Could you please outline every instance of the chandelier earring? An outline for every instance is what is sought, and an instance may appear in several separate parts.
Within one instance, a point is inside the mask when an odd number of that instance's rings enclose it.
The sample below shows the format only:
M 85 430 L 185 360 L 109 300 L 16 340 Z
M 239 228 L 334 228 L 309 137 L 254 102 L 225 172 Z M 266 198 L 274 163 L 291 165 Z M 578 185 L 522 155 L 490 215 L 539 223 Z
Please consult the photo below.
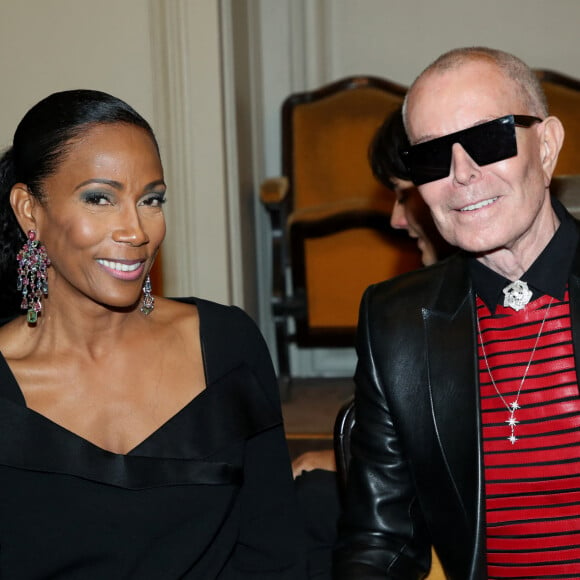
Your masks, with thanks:
M 155 306 L 155 299 L 152 294 L 152 289 L 150 277 L 148 274 L 144 282 L 143 291 L 143 300 L 140 309 L 143 314 L 147 316 L 152 312 Z
M 37 235 L 35 230 L 29 230 L 27 234 L 27 241 L 17 255 L 18 268 L 17 269 L 17 288 L 22 294 L 21 308 L 27 311 L 27 322 L 33 324 L 37 322 L 38 316 L 42 309 L 42 298 L 48 294 L 47 268 L 51 265 L 45 248 L 37 239 Z

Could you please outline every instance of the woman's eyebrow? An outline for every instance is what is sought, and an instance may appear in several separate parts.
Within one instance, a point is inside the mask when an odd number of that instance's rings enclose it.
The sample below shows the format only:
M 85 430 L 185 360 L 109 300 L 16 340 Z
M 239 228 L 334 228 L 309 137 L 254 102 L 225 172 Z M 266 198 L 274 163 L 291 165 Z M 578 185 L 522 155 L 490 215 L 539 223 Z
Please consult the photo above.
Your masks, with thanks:
M 118 190 L 122 190 L 124 186 L 121 182 L 114 180 L 99 178 L 92 178 L 87 180 L 86 180 L 76 186 L 75 189 L 76 190 L 87 185 L 95 183 L 107 185 L 113 188 Z M 159 185 L 166 186 L 164 180 L 155 180 L 145 186 L 144 190 L 152 189 Z
M 92 178 L 82 182 L 76 186 L 75 190 L 90 184 L 95 183 L 107 185 L 119 190 L 123 187 L 121 183 L 115 180 L 106 179 L 98 178 Z

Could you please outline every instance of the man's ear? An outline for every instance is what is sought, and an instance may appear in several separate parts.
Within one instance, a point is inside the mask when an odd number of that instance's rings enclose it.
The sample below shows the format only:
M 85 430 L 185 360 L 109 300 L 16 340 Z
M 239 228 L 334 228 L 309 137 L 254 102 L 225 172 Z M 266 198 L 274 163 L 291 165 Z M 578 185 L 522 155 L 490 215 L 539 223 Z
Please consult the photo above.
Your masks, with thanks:
M 557 163 L 558 157 L 563 144 L 565 133 L 564 128 L 561 122 L 557 117 L 549 116 L 543 122 L 543 129 L 541 135 L 541 141 L 540 146 L 542 167 L 544 171 L 546 188 L 548 186 Z
M 19 224 L 22 229 L 25 233 L 31 230 L 37 230 L 37 223 L 35 217 L 35 210 L 39 202 L 30 192 L 25 184 L 17 183 L 12 188 L 10 194 L 10 203 Z

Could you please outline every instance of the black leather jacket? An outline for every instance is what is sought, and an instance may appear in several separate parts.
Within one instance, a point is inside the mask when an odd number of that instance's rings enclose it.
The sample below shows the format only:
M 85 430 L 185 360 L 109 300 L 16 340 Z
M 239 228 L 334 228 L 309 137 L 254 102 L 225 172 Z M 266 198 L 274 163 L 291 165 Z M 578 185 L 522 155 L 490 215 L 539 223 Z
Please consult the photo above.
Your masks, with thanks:
M 349 474 L 346 510 L 339 527 L 339 540 L 335 555 L 335 576 L 336 580 L 399 579 L 419 579 L 426 575 L 430 566 L 430 545 L 434 545 L 448 578 L 459 580 L 482 580 L 486 578 L 482 447 L 479 404 L 474 293 L 469 281 L 467 259 L 462 253 L 435 265 L 371 287 L 366 292 L 361 305 L 357 343 L 359 361 L 356 373 L 356 423 L 351 442 L 352 457 Z M 580 257 L 577 252 L 569 283 L 575 353 L 580 353 Z

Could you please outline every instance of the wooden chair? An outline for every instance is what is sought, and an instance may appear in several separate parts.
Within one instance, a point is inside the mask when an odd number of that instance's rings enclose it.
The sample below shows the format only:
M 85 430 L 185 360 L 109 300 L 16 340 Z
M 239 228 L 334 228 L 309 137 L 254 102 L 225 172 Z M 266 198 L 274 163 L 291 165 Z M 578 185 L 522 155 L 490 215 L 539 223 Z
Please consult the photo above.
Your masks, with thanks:
M 540 69 L 536 69 L 535 72 L 543 88 L 547 98 L 550 113 L 558 117 L 562 122 L 566 132 L 564 144 L 556 166 L 555 175 L 575 175 L 580 174 L 580 81 L 571 77 L 555 71 Z
M 282 104 L 282 177 L 268 179 L 261 186 L 260 196 L 271 217 L 273 272 L 272 306 L 275 325 L 280 386 L 283 398 L 288 395 L 291 379 L 288 345 L 294 343 L 300 347 L 333 347 L 353 345 L 361 294 L 368 285 L 420 266 L 420 257 L 415 245 L 404 234 L 390 228 L 389 221 L 394 196 L 374 179 L 366 156 L 370 141 L 383 120 L 402 103 L 406 88 L 384 79 L 360 76 L 346 78 L 313 91 L 290 95 Z

